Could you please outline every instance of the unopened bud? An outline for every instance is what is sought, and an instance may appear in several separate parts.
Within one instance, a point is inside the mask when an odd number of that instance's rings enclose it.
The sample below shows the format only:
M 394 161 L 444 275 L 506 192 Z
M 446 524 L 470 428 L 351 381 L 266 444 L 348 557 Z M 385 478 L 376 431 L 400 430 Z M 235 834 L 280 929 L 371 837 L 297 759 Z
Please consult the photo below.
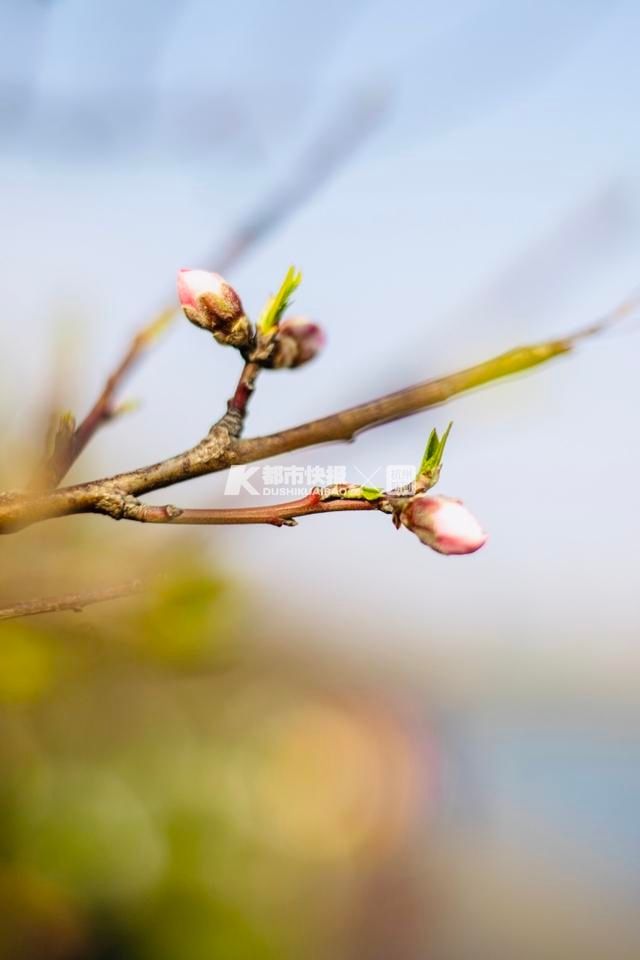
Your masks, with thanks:
M 487 536 L 476 519 L 461 501 L 444 496 L 419 495 L 411 499 L 403 509 L 400 518 L 403 525 L 416 534 L 421 541 L 439 553 L 450 555 L 468 554 L 474 552 L 485 544 Z
M 178 273 L 177 283 L 179 300 L 186 316 L 192 323 L 211 332 L 219 343 L 236 347 L 246 347 L 251 335 L 251 329 L 238 294 L 219 274 L 213 272 L 183 268 Z
M 283 320 L 278 327 L 277 339 L 272 357 L 272 364 L 274 368 L 292 368 L 297 367 L 313 359 L 324 346 L 327 339 L 322 328 L 315 322 L 304 316 L 291 316 Z

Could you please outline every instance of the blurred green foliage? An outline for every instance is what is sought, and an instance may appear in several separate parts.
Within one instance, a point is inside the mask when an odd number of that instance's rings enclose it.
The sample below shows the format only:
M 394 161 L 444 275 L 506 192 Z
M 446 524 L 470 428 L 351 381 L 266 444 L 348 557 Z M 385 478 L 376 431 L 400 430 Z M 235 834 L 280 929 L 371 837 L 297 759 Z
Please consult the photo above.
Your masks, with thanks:
M 285 958 L 314 955 L 331 957 L 345 954 L 361 870 L 387 855 L 402 835 L 411 791 L 411 767 L 402 730 L 365 701 L 346 699 L 330 670 L 325 677 L 315 661 L 297 660 L 270 636 L 245 586 L 232 582 L 216 562 L 211 534 L 133 529 L 96 519 L 46 524 L 0 541 L 0 603 L 142 578 L 148 586 L 142 594 L 85 609 L 0 623 L 0 960 L 188 960 Z M 398 807 L 398 782 L 406 786 Z

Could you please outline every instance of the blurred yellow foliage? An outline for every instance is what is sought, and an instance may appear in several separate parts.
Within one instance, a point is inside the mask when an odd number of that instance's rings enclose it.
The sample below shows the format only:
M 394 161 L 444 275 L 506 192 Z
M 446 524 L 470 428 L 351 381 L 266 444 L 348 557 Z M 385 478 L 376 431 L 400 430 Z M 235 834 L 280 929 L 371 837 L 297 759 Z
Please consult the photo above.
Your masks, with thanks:
M 25 703 L 39 698 L 50 689 L 56 674 L 55 656 L 45 638 L 36 630 L 25 624 L 18 622 L 10 622 L 2 626 L 0 648 L 0 703 Z

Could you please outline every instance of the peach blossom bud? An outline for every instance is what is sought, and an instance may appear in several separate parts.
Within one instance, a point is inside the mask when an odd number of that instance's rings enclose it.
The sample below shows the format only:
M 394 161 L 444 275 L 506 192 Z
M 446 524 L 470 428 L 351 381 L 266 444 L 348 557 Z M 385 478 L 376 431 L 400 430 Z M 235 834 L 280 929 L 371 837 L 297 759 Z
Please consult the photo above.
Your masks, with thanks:
M 178 273 L 177 283 L 179 300 L 186 316 L 194 324 L 212 332 L 217 341 L 223 344 L 238 347 L 245 347 L 249 341 L 251 333 L 249 322 L 244 314 L 243 307 L 238 294 L 219 274 L 209 271 L 183 268 Z
M 315 322 L 304 316 L 292 316 L 284 319 L 279 325 L 277 339 L 271 364 L 276 368 L 292 368 L 297 367 L 313 359 L 324 346 L 327 339 L 322 328 Z
M 485 544 L 487 537 L 476 519 L 460 500 L 442 496 L 419 495 L 411 499 L 403 509 L 400 518 L 403 525 L 416 534 L 421 541 L 439 553 L 450 555 L 473 553 Z

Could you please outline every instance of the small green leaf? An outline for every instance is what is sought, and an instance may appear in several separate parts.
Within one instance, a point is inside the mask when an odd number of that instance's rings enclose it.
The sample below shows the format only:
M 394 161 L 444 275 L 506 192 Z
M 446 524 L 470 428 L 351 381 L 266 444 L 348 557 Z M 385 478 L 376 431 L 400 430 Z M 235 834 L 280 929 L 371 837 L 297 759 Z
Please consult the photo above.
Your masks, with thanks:
M 438 452 L 438 463 L 440 464 L 443 458 L 444 450 L 450 434 L 453 425 L 453 421 L 450 421 L 439 443 Z
M 431 431 L 420 466 L 417 477 L 421 477 L 431 475 L 437 473 L 441 465 L 445 447 L 453 424 L 450 422 L 441 438 L 439 437 L 435 428 Z
M 258 327 L 265 334 L 278 325 L 283 314 L 290 305 L 292 296 L 302 281 L 302 273 L 291 266 L 288 271 L 277 293 L 269 298 L 260 316 Z
M 439 440 L 437 432 L 435 428 L 433 428 L 428 439 L 426 449 L 422 460 L 433 458 L 437 451 L 439 446 Z
M 369 501 L 373 501 L 379 499 L 382 495 L 383 491 L 379 488 L 366 486 L 361 487 L 362 496 L 365 500 Z

